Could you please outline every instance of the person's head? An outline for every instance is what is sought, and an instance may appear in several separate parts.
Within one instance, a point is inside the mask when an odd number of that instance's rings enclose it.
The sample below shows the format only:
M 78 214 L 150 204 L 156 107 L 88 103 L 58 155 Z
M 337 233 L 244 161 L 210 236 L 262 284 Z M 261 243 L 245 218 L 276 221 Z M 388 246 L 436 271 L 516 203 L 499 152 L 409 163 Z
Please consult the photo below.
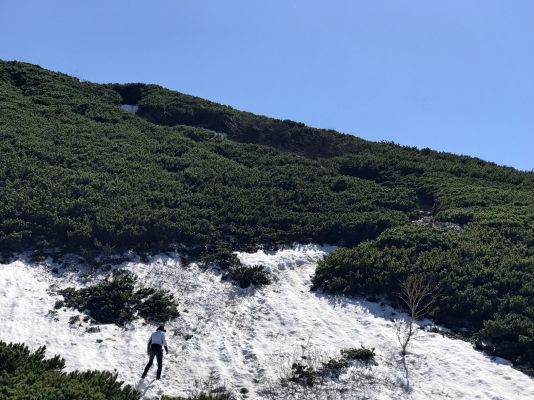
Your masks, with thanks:
M 166 332 L 164 325 L 162 325 L 158 327 L 157 330 L 158 331 Z

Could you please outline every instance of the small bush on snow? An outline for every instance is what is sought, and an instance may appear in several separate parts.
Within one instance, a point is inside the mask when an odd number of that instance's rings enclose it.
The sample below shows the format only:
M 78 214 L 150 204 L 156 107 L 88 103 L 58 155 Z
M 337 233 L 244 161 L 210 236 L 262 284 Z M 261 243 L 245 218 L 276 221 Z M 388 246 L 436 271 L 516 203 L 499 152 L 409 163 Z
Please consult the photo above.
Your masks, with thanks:
M 291 373 L 288 380 L 295 383 L 306 386 L 312 386 L 316 383 L 320 376 L 320 372 L 314 369 L 311 365 L 307 365 L 300 362 L 294 362 L 291 367 Z
M 256 265 L 249 267 L 242 265 L 234 266 L 229 269 L 226 274 L 227 278 L 228 278 L 237 284 L 240 288 L 246 288 L 252 285 L 258 286 L 265 285 L 271 283 L 271 281 L 268 274 L 265 270 L 264 266 L 260 265 Z
M 291 382 L 303 386 L 313 386 L 317 384 L 324 383 L 325 379 L 333 378 L 337 378 L 348 369 L 352 361 L 360 361 L 366 364 L 373 360 L 375 356 L 374 348 L 370 349 L 362 346 L 358 348 L 341 349 L 341 357 L 334 357 L 321 360 L 317 355 L 310 357 L 303 357 L 303 361 L 296 361 L 291 364 L 291 368 L 286 377 L 282 378 L 282 384 Z
M 325 376 L 338 377 L 349 365 L 348 361 L 344 358 L 333 358 L 323 363 L 321 370 L 321 375 Z
M 359 348 L 353 348 L 345 349 L 341 350 L 342 357 L 346 360 L 359 360 L 365 362 L 369 362 L 374 359 L 375 355 L 375 349 L 373 348 L 370 349 L 363 346 Z
M 62 308 L 64 306 L 64 302 L 63 300 L 60 300 L 56 301 L 56 302 L 54 306 L 54 310 L 55 308 L 56 310 Z
M 117 276 L 113 276 L 95 285 L 77 290 L 71 287 L 59 292 L 65 297 L 64 306 L 75 308 L 83 312 L 87 311 L 98 323 L 113 323 L 122 325 L 133 320 L 139 316 L 151 321 L 164 322 L 178 316 L 177 305 L 172 296 L 164 291 L 151 288 L 136 288 L 136 279 L 134 275 L 128 273 Z

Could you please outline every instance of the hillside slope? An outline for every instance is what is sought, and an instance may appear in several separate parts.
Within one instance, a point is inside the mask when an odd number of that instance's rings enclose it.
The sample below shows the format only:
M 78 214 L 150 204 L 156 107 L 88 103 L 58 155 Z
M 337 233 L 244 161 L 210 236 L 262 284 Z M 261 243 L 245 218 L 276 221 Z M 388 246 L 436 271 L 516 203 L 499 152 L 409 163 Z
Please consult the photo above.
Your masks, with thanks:
M 0 178 L 3 188 L 0 197 L 0 244 L 4 250 L 65 246 L 74 251 L 166 250 L 175 243 L 196 246 L 222 241 L 237 249 L 260 244 L 286 243 L 294 240 L 355 243 L 376 235 L 386 227 L 406 222 L 408 212 L 416 207 L 413 196 L 408 190 L 387 187 L 365 179 L 340 175 L 336 163 L 313 160 L 260 145 L 236 143 L 206 129 L 182 125 L 170 127 L 156 125 L 121 109 L 121 96 L 107 86 L 87 83 L 26 64 L 3 62 L 0 66 L 1 142 Z
M 533 175 L 467 157 L 406 148 L 391 144 L 369 142 L 347 135 L 307 127 L 302 124 L 257 116 L 151 85 L 97 85 L 23 63 L 0 62 L 1 138 L 0 180 L 4 189 L 0 195 L 0 243 L 4 249 L 18 250 L 29 247 L 45 248 L 60 245 L 74 249 L 118 251 L 129 249 L 166 250 L 173 243 L 196 245 L 222 240 L 239 249 L 249 245 L 286 243 L 294 240 L 344 244 L 354 244 L 376 236 L 386 228 L 407 222 L 421 206 L 428 206 L 449 219 L 465 222 L 472 216 L 457 212 L 457 207 L 466 204 L 481 206 L 503 206 L 513 201 L 516 207 L 529 207 L 532 203 Z M 119 105 L 138 104 L 137 115 L 122 111 Z
M 527 370 L 534 364 L 534 175 L 474 158 L 404 147 L 389 143 L 374 143 L 332 131 L 310 128 L 303 124 L 258 116 L 149 84 L 95 84 L 20 62 L 0 62 L 0 248 L 3 259 L 24 250 L 33 250 L 35 259 L 42 259 L 44 251 L 79 253 L 91 261 L 98 255 L 127 251 L 154 252 L 176 249 L 191 253 L 231 254 L 231 250 L 251 250 L 260 245 L 271 247 L 296 241 L 334 244 L 342 247 L 320 263 L 313 286 L 347 294 L 388 295 L 393 302 L 401 280 L 412 274 L 423 274 L 439 282 L 442 296 L 428 315 L 461 330 L 481 348 L 510 359 Z M 135 114 L 120 108 L 125 104 L 138 106 Z
M 161 395 L 180 396 L 224 388 L 240 400 L 283 399 L 349 400 L 434 399 L 526 400 L 534 397 L 534 381 L 509 365 L 506 361 L 488 357 L 461 340 L 455 340 L 428 330 L 419 329 L 406 357 L 400 357 L 394 322 L 406 317 L 387 305 L 356 299 L 310 292 L 311 277 L 318 261 L 332 248 L 308 245 L 285 248 L 275 252 L 238 253 L 244 265 L 262 264 L 273 271 L 274 284 L 261 288 L 240 289 L 220 280 L 217 270 L 203 271 L 196 265 L 187 264 L 175 254 L 153 256 L 145 263 L 138 261 L 126 262 L 114 268 L 130 271 L 151 287 L 168 290 L 179 301 L 181 316 L 166 323 L 170 354 L 165 355 L 162 382 L 154 381 L 155 367 L 151 370 L 146 380 L 138 382 L 146 360 L 146 340 L 155 326 L 137 321 L 122 327 L 111 324 L 95 325 L 83 320 L 84 315 L 73 309 L 53 309 L 60 297 L 56 289 L 72 286 L 92 285 L 101 278 L 100 274 L 86 276 L 83 264 L 54 265 L 59 271 L 53 274 L 49 265 L 20 261 L 0 266 L 0 295 L 6 300 L 0 304 L 0 318 L 6 322 L 0 330 L 0 341 L 16 337 L 34 348 L 46 344 L 49 352 L 62 354 L 69 370 L 116 370 L 120 379 L 140 389 L 144 399 L 159 399 Z M 342 349 L 361 347 L 375 348 L 376 355 L 373 363 L 355 363 L 335 377 L 311 386 L 280 380 L 291 377 L 291 365 L 296 362 L 315 368 L 328 360 L 337 360 Z M 112 398 L 133 400 L 137 397 L 115 394 Z M 432 328 L 428 321 L 420 321 L 421 327 Z

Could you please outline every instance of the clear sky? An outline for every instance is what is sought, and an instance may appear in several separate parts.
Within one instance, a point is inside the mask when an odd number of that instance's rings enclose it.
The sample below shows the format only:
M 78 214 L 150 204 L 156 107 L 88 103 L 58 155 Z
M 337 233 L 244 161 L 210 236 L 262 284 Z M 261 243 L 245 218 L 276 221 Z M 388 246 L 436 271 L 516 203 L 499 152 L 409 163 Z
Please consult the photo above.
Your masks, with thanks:
M 170 88 L 264 115 L 301 121 L 311 126 L 331 128 L 368 139 L 393 141 L 401 144 L 466 154 L 525 170 L 534 170 L 534 1 L 530 0 L 321 0 L 182 0 L 166 1 L 108 0 L 104 1 L 42 0 L 6 0 L 0 2 L 0 59 L 21 60 L 97 82 L 139 82 L 157 83 Z

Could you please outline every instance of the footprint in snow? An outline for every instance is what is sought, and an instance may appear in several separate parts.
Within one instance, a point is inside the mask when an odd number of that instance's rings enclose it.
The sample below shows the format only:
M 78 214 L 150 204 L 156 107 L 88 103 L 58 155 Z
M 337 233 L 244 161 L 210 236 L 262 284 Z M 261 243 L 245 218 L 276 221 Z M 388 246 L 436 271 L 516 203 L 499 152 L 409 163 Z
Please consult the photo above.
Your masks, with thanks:
M 154 386 L 156 379 L 149 380 L 141 378 L 135 386 L 134 385 L 135 389 L 141 392 L 141 397 L 143 397 L 150 388 Z

